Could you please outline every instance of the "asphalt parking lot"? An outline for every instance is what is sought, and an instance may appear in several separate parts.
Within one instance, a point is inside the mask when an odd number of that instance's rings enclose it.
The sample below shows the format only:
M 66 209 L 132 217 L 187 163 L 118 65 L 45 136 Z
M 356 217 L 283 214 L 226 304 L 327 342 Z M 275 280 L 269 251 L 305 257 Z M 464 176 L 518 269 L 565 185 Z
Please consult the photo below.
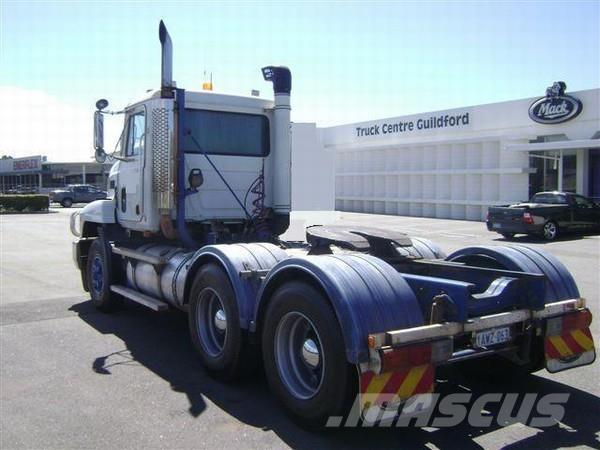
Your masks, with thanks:
M 187 335 L 186 316 L 178 312 L 158 314 L 131 303 L 113 315 L 101 314 L 92 308 L 71 259 L 71 239 L 67 224 L 71 210 L 55 208 L 48 214 L 0 215 L 0 448 L 124 448 L 137 447 L 204 448 L 453 448 L 509 448 L 599 447 L 600 411 L 599 363 L 553 375 L 543 370 L 523 379 L 447 379 L 445 389 L 452 391 L 519 393 L 569 393 L 564 419 L 550 428 L 534 428 L 518 423 L 507 426 L 474 427 L 464 424 L 444 429 L 343 429 L 317 433 L 305 431 L 289 421 L 270 394 L 262 375 L 230 385 L 211 380 L 197 361 Z M 506 245 L 502 236 L 487 232 L 483 223 L 457 221 L 341 213 L 340 222 L 393 228 L 434 240 L 448 253 L 464 246 L 483 244 Z M 541 248 L 557 256 L 570 270 L 595 317 L 600 318 L 600 236 L 568 237 L 551 244 L 524 237 L 514 241 Z M 591 327 L 597 344 L 600 340 L 600 319 Z

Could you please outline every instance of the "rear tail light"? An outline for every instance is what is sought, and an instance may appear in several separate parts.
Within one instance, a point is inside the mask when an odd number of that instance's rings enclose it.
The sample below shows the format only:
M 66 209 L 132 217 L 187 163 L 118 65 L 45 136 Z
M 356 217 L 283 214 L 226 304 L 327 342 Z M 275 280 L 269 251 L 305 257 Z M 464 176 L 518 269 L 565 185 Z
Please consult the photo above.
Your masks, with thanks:
M 523 215 L 523 222 L 526 224 L 534 224 L 533 217 L 529 212 L 524 212 Z
M 488 212 L 486 216 L 486 221 L 489 222 L 490 220 L 490 213 Z
M 560 335 L 571 330 L 582 329 L 588 328 L 592 321 L 592 314 L 588 309 L 584 309 L 574 313 L 567 314 L 549 319 L 547 320 L 546 335 L 549 336 Z
M 436 341 L 382 350 L 381 355 L 381 373 L 396 371 L 413 367 L 443 362 L 448 360 L 452 356 L 453 350 L 453 343 L 452 339 L 442 339 Z

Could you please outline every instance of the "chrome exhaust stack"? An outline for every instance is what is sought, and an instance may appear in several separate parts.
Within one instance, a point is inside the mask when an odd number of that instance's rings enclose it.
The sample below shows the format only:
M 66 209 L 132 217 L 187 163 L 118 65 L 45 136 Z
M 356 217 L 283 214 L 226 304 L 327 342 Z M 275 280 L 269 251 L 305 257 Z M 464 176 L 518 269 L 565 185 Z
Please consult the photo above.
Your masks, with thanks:
M 289 224 L 289 217 L 291 209 L 291 135 L 290 114 L 291 72 L 287 67 L 279 66 L 267 66 L 262 69 L 264 80 L 273 82 L 274 98 L 274 137 L 275 151 L 273 155 L 272 173 L 273 179 L 272 187 L 273 209 L 279 223 L 277 233 L 284 233 Z
M 173 52 L 172 42 L 169 34 L 163 21 L 161 19 L 159 26 L 159 39 L 161 43 L 161 91 L 162 97 L 173 98 L 173 88 L 175 88 L 175 83 L 172 78 Z

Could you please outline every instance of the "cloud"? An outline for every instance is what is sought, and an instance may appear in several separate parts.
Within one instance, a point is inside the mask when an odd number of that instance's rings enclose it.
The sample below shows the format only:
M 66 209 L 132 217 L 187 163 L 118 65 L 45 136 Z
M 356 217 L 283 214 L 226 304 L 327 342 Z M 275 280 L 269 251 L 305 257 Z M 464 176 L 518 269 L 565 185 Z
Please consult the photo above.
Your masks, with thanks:
M 46 155 L 49 161 L 89 161 L 93 154 L 93 104 L 88 109 L 69 104 L 42 91 L 32 90 L 9 86 L 0 86 L 0 97 L 3 101 L 3 106 L 0 110 L 0 153 L 18 157 L 36 155 Z M 122 116 L 120 122 L 108 119 L 105 128 L 105 144 L 110 150 L 118 138 L 122 121 Z

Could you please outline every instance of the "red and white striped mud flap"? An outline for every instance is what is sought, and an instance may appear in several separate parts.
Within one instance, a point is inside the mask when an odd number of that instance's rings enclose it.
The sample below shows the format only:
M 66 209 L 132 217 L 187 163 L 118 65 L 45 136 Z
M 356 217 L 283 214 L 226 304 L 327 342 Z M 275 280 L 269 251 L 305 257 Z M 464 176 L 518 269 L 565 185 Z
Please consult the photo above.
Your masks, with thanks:
M 360 399 L 361 413 L 363 417 L 369 409 L 374 408 L 380 410 L 398 410 L 400 406 L 413 396 L 433 392 L 434 387 L 435 369 L 434 365 L 430 364 L 423 365 L 402 369 L 395 371 L 376 374 L 372 371 L 367 371 L 360 374 Z
M 546 368 L 549 372 L 553 373 L 579 366 L 588 365 L 594 362 L 596 354 L 593 339 L 589 327 L 581 328 L 562 331 L 558 334 L 547 334 L 544 342 L 545 354 Z

